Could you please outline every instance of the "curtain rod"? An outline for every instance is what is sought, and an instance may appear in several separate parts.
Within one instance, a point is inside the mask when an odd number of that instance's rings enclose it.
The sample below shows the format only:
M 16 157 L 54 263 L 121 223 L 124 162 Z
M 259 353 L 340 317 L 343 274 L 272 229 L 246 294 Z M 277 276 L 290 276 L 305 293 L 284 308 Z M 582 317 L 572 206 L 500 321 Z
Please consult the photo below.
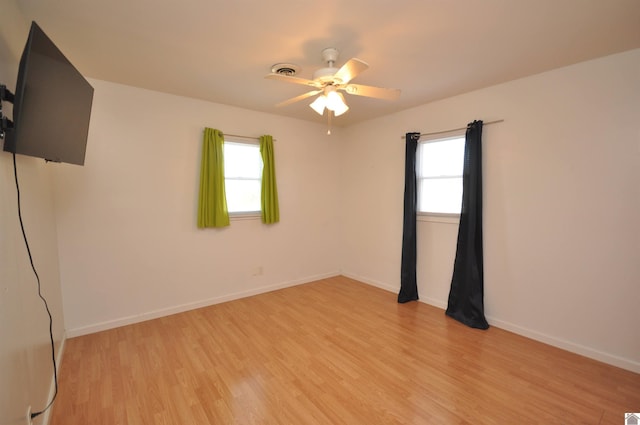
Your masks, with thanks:
M 222 133 L 226 136 L 227 136 L 240 138 L 256 140 L 260 140 L 260 137 L 247 136 L 224 133 L 224 132 Z M 278 140 L 274 138 L 273 140 L 274 142 Z
M 455 131 L 466 130 L 467 126 L 459 128 L 453 129 L 440 131 L 427 133 L 420 134 L 420 137 L 435 135 L 453 132 Z M 498 120 L 491 121 L 485 122 L 483 122 L 483 126 L 486 125 L 494 124 L 504 122 L 504 119 L 500 119 Z M 406 136 L 401 136 L 401 139 L 404 140 Z

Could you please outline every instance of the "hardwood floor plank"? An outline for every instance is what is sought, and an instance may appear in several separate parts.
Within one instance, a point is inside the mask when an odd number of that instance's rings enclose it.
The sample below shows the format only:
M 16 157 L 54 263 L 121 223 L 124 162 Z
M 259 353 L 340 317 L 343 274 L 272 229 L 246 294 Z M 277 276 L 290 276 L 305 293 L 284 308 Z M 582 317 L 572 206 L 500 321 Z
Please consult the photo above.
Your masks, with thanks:
M 336 277 L 69 340 L 60 373 L 60 393 L 52 411 L 51 425 L 115 424 L 120 425 L 297 424 L 312 425 L 339 424 L 489 424 L 526 423 L 555 424 L 603 424 L 622 423 L 624 412 L 640 411 L 640 375 L 576 355 L 493 327 L 485 332 L 469 328 L 445 316 L 443 310 L 421 303 L 396 304 L 395 295 L 344 277 Z

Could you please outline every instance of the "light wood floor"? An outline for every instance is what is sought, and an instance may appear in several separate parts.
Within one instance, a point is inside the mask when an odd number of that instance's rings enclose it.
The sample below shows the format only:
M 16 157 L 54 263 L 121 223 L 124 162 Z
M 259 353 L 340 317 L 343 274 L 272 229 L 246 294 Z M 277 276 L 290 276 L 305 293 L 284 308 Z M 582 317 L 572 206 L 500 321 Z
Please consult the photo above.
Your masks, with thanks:
M 624 412 L 640 412 L 640 376 L 491 327 L 488 331 L 472 330 L 445 316 L 442 310 L 420 303 L 396 304 L 396 295 L 343 277 L 337 277 L 69 340 L 61 367 L 59 395 L 52 412 L 51 425 L 152 425 L 291 424 L 295 425 L 334 424 L 362 425 L 396 424 L 624 424 Z

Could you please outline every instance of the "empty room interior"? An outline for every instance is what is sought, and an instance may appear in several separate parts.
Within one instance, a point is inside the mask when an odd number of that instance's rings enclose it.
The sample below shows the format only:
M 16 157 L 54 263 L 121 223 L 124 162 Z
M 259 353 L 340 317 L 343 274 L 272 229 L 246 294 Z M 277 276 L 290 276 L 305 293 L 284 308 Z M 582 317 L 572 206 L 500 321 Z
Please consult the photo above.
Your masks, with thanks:
M 0 155 L 0 425 L 175 424 L 638 424 L 640 417 L 640 350 L 640 2 L 633 0 L 442 1 L 284 0 L 115 2 L 0 0 L 0 70 L 4 147 Z M 24 149 L 29 128 L 45 127 L 36 140 L 47 148 L 54 143 L 53 126 L 72 131 L 79 114 L 66 109 L 74 90 L 60 91 L 28 121 L 27 104 L 43 85 L 28 82 L 36 72 L 26 61 L 42 40 L 55 44 L 87 90 L 87 118 L 80 159 L 44 155 Z M 428 160 L 409 155 L 452 140 L 459 137 L 459 174 L 421 175 Z M 258 177 L 230 176 L 233 147 L 255 154 Z M 470 324 L 451 311 L 468 304 L 486 326 Z M 233 199 L 250 184 L 257 190 L 252 206 Z M 454 193 L 451 212 L 429 202 Z M 223 152 L 227 174 L 216 174 L 216 151 Z M 65 72 L 54 64 L 40 75 L 46 78 Z

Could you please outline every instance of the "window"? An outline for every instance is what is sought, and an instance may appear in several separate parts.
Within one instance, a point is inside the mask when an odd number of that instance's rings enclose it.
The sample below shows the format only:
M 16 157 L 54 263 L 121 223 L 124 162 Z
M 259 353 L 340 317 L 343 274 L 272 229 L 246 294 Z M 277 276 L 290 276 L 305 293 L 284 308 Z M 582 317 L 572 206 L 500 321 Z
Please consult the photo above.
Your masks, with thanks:
M 418 145 L 416 170 L 418 187 L 418 213 L 429 214 L 452 214 L 459 215 L 461 210 L 462 196 L 462 176 L 463 172 L 465 136 L 461 135 L 422 141 Z
M 247 213 L 260 212 L 261 208 L 261 194 L 262 158 L 260 152 L 259 144 L 255 143 L 235 142 L 224 141 L 224 152 L 225 186 L 227 203 L 227 207 L 230 214 L 237 213 Z

